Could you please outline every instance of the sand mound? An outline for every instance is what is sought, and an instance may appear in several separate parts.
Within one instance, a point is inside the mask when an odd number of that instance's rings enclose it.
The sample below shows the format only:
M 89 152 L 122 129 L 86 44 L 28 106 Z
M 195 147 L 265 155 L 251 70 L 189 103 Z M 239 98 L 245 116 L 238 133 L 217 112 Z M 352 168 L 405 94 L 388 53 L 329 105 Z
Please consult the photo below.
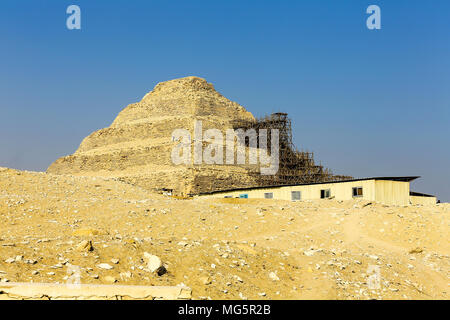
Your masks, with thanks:
M 176 200 L 112 179 L 58 175 L 0 169 L 0 282 L 69 283 L 76 276 L 82 284 L 105 284 L 159 286 L 175 286 L 183 284 L 191 288 L 193 299 L 448 299 L 448 276 L 450 269 L 448 234 L 450 205 L 394 207 L 355 201 L 341 202 L 330 200 L 297 202 L 273 201 L 254 201 L 242 199 L 217 199 Z M 150 254 L 157 256 L 167 271 L 162 276 L 152 271 L 146 258 Z

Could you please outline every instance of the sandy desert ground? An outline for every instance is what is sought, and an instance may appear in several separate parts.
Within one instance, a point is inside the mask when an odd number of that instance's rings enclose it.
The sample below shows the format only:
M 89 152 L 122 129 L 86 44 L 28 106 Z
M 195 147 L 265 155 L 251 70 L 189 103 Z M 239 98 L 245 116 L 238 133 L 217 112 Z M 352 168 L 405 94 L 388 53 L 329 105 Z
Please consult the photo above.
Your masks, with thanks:
M 395 207 L 361 201 L 342 202 L 331 200 L 296 202 L 242 199 L 220 199 L 216 200 L 196 199 L 182 200 L 148 192 L 140 188 L 111 179 L 28 172 L 2 168 L 0 172 L 0 282 L 37 282 L 66 283 L 70 278 L 74 265 L 80 268 L 81 283 L 99 284 L 154 285 L 185 285 L 191 287 L 193 299 L 448 299 L 450 270 L 449 249 L 449 223 L 450 205 Z M 168 271 L 160 276 L 147 269 L 144 252 L 160 257 Z M 372 272 L 378 268 L 380 274 L 379 290 L 369 286 Z

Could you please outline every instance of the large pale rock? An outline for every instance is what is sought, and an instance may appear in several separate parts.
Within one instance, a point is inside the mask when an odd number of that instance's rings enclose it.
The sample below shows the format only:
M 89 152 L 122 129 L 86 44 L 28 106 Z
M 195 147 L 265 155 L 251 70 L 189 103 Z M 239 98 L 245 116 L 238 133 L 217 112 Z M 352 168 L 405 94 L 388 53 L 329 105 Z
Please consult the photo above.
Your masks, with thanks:
M 150 254 L 146 252 L 144 254 L 144 260 L 147 264 L 147 268 L 150 272 L 155 273 L 159 275 L 162 275 L 167 272 L 161 260 L 158 256 Z
M 110 265 L 106 263 L 102 263 L 96 266 L 101 269 L 109 270 L 113 269 L 113 266 Z
M 84 240 L 78 244 L 76 248 L 77 251 L 92 251 L 93 249 L 92 241 L 88 240 Z

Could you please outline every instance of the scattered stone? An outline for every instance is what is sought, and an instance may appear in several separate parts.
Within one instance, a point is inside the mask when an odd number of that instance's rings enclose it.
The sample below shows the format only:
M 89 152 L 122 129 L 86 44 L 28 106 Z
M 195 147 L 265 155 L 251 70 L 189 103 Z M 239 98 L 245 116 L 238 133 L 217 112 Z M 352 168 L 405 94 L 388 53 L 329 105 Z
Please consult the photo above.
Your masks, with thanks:
M 119 261 L 121 260 L 114 258 L 110 260 L 113 264 L 119 264 Z
M 131 278 L 132 277 L 132 273 L 128 271 L 129 272 L 124 272 L 120 273 L 120 277 L 122 280 Z
M 86 252 L 93 251 L 94 247 L 93 249 L 92 241 L 88 240 L 84 240 L 78 244 L 76 248 L 77 251 Z
M 101 269 L 109 270 L 113 269 L 113 266 L 110 265 L 106 263 L 102 263 L 96 266 Z
M 239 296 L 242 300 L 248 300 L 247 296 L 246 298 L 240 291 Z
M 117 279 L 115 277 L 111 276 L 107 276 L 103 279 L 107 282 L 110 283 L 116 283 L 117 281 Z
M 72 235 L 77 236 L 90 236 L 105 235 L 105 232 L 103 232 L 99 230 L 90 228 L 85 228 L 87 229 L 78 229 L 73 231 L 72 234 Z
M 304 255 L 309 256 L 313 256 L 315 252 L 315 251 L 314 249 L 310 249 L 308 250 L 303 252 Z
M 31 259 L 27 259 L 23 261 L 25 262 L 23 263 L 34 265 L 35 263 L 36 265 L 38 261 L 36 260 Z
M 274 281 L 279 281 L 280 279 L 275 272 L 270 272 L 269 274 L 269 278 Z
M 423 252 L 423 249 L 418 247 L 416 248 L 415 248 L 409 251 L 410 254 L 418 254 Z
M 15 247 L 15 244 L 13 243 L 4 243 L 0 246 L 7 247 Z
M 161 259 L 157 256 L 145 252 L 144 255 L 144 261 L 146 261 L 148 270 L 153 273 L 157 273 L 160 276 L 166 273 L 166 269 L 163 265 Z
M 202 276 L 204 277 L 200 277 L 200 282 L 204 285 L 208 285 L 212 283 L 212 281 L 210 277 L 208 276 Z

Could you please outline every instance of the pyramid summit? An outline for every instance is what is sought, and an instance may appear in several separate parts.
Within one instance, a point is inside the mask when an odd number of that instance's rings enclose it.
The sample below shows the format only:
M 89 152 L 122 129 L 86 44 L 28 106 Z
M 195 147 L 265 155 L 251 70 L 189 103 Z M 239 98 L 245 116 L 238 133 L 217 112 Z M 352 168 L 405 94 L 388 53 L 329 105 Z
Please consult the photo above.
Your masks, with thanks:
M 254 117 L 249 113 L 240 105 L 227 99 L 215 90 L 213 85 L 202 78 L 192 76 L 158 83 L 151 92 L 147 93 L 139 103 L 131 104 L 121 112 L 111 126 L 119 126 L 122 124 L 128 124 L 133 121 L 169 115 L 210 116 L 216 116 L 234 119 L 243 117 L 250 118 Z

